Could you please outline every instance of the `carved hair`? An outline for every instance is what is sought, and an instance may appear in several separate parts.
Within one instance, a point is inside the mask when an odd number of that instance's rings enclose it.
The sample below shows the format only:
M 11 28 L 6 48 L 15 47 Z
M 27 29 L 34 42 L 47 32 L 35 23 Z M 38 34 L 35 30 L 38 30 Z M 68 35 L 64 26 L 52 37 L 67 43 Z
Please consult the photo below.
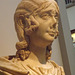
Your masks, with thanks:
M 16 45 L 17 51 L 16 56 L 22 60 L 24 60 L 29 57 L 30 52 L 29 49 L 29 44 L 30 40 L 29 42 L 29 36 L 27 35 L 29 35 L 33 32 L 37 30 L 39 26 L 39 24 L 35 22 L 37 24 L 35 24 L 32 22 L 36 20 L 33 20 L 30 22 L 31 19 L 30 18 L 31 15 L 35 18 L 36 15 L 40 15 L 40 12 L 44 10 L 48 7 L 53 3 L 54 3 L 57 9 L 58 14 L 59 12 L 59 10 L 57 4 L 54 0 L 49 1 L 47 0 L 22 0 L 20 4 L 18 6 L 14 15 L 15 27 L 19 41 L 19 42 L 16 43 Z M 50 46 L 52 45 L 47 46 L 46 50 L 47 48 L 46 59 L 50 59 L 51 55 L 51 50 Z M 58 33 L 57 31 L 56 38 L 58 34 Z

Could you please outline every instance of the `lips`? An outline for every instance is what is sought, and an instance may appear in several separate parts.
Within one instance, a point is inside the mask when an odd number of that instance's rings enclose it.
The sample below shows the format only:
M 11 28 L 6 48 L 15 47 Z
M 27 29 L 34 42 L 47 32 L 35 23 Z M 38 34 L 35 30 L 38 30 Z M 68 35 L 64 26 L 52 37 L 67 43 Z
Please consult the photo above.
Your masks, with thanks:
M 53 30 L 50 31 L 50 30 L 45 31 L 51 36 L 55 36 L 55 33 L 57 33 Z
M 54 36 L 54 33 L 47 33 L 51 36 Z

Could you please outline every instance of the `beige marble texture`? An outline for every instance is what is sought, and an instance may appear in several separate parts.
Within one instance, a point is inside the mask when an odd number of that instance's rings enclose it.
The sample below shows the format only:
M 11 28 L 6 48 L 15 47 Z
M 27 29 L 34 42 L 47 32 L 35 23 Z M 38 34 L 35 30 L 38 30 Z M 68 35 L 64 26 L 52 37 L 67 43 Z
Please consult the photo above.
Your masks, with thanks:
M 3 75 L 65 75 L 64 71 L 62 67 L 57 65 L 54 61 L 50 60 L 51 57 L 52 49 L 51 47 L 54 40 L 55 39 L 57 38 L 59 31 L 58 33 L 58 28 L 59 12 L 59 8 L 57 4 L 54 0 L 22 0 L 19 4 L 15 12 L 14 17 L 15 27 L 19 41 L 19 42 L 16 43 L 16 48 L 17 50 L 16 55 L 12 56 L 2 57 L 0 57 L 0 74 Z
M 54 61 L 47 61 L 46 64 L 43 64 L 34 66 L 31 64 L 36 64 L 34 63 L 33 63 L 32 59 L 30 62 L 30 60 L 24 61 L 20 61 L 19 59 L 13 58 L 12 60 L 8 60 L 8 57 L 0 57 L 0 75 L 65 75 L 64 71 L 62 67 L 57 65 Z M 29 61 L 27 64 L 25 63 L 28 61 Z

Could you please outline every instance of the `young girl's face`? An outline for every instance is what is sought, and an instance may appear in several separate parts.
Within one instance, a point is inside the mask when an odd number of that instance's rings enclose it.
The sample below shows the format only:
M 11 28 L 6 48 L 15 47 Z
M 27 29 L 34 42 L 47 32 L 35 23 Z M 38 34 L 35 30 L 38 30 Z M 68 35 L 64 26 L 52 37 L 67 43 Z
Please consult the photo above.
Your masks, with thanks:
M 40 13 L 40 15 L 37 15 L 35 18 L 38 23 L 39 23 L 39 27 L 37 31 L 35 32 L 33 32 L 35 33 L 30 36 L 32 36 L 36 39 L 37 42 L 37 43 L 40 42 L 44 44 L 44 43 L 47 44 L 52 43 L 56 36 L 57 36 L 58 28 L 58 18 L 59 14 L 58 16 L 59 12 L 58 14 L 57 9 L 54 3 L 53 2 L 50 6 Z M 39 41 L 37 41 L 37 40 L 41 40 Z

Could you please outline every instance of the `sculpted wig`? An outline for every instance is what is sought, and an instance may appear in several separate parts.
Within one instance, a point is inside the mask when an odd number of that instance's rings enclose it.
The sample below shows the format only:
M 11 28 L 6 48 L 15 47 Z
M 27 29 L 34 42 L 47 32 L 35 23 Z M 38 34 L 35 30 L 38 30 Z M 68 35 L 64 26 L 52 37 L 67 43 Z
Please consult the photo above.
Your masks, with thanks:
M 24 60 L 28 58 L 30 54 L 29 46 L 30 40 L 29 39 L 29 35 L 33 33 L 32 32 L 36 31 L 38 29 L 39 25 L 40 24 L 35 21 L 35 16 L 38 15 L 39 15 L 41 18 L 40 13 L 45 10 L 53 3 L 54 4 L 56 8 L 56 12 L 59 13 L 59 10 L 57 4 L 54 0 L 49 0 L 51 1 L 47 0 L 22 0 L 20 4 L 18 6 L 14 15 L 15 27 L 19 41 L 19 42 L 16 43 L 17 53 L 16 52 L 16 57 L 22 59 L 20 60 Z M 51 55 L 51 47 L 49 47 L 52 45 L 49 45 L 48 47 L 47 45 L 46 52 L 46 60 L 50 59 Z M 56 36 L 57 38 L 58 32 L 57 30 Z

